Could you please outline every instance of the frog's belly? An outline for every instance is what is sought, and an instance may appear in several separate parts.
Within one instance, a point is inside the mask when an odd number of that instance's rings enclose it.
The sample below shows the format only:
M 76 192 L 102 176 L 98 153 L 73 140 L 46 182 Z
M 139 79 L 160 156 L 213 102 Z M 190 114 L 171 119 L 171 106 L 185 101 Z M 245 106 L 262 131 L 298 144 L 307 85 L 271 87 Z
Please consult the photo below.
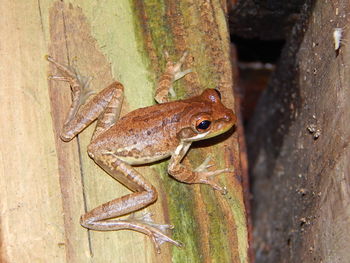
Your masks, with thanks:
M 142 156 L 142 155 L 137 156 L 130 154 L 129 156 L 127 155 L 121 155 L 117 153 L 115 153 L 116 157 L 117 155 L 119 159 L 131 165 L 137 165 L 146 164 L 154 162 L 167 158 L 172 154 L 168 153 L 158 153 L 151 156 L 150 155 L 146 156 Z

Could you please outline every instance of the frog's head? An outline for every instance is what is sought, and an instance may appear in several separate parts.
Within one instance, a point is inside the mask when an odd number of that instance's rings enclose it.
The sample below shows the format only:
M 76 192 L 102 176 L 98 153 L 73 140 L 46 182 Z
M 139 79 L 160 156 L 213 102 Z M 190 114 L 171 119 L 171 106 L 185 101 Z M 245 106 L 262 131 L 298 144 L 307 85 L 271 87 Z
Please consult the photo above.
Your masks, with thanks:
M 192 111 L 192 115 L 189 120 L 189 127 L 182 130 L 179 135 L 180 138 L 185 141 L 196 141 L 205 139 L 213 137 L 223 133 L 229 130 L 236 122 L 236 117 L 232 110 L 227 108 L 222 104 L 221 100 L 221 96 L 219 91 L 215 89 L 206 89 L 201 95 L 190 99 L 192 104 L 195 111 Z

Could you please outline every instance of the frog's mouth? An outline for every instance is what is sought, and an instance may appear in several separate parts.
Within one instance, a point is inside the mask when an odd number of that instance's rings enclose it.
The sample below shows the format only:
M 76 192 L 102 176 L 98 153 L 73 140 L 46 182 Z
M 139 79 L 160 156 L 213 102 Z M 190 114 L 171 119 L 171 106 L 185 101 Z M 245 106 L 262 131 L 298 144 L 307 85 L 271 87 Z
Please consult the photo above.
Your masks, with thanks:
M 206 131 L 208 132 L 200 133 L 198 134 L 193 137 L 187 138 L 186 141 L 197 141 L 202 140 L 207 138 L 209 137 L 207 137 L 209 133 L 210 135 L 210 130 Z
M 214 137 L 224 133 L 231 129 L 234 125 L 236 123 L 232 122 L 222 122 L 220 123 L 219 123 L 215 130 L 217 131 L 214 131 L 210 132 L 211 130 L 209 131 L 209 135 L 208 133 L 204 138 L 201 139 L 206 139 Z

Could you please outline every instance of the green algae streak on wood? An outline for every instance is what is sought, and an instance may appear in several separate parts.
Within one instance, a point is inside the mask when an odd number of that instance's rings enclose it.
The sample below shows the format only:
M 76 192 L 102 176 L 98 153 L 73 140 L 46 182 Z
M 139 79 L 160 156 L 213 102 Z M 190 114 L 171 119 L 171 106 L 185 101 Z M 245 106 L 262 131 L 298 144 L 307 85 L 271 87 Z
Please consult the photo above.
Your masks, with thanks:
M 70 61 L 76 64 L 83 75 L 93 76 L 93 87 L 97 92 L 114 80 L 121 81 L 125 87 L 125 99 L 122 114 L 134 109 L 154 104 L 153 96 L 156 80 L 160 75 L 165 65 L 164 52 L 168 51 L 172 59 L 177 60 L 186 49 L 190 54 L 183 68 L 192 68 L 194 72 L 176 83 L 175 87 L 178 99 L 198 94 L 205 88 L 219 88 L 223 95 L 224 105 L 233 108 L 231 67 L 229 61 L 229 44 L 224 11 L 220 1 L 147 1 L 117 0 L 93 1 L 74 0 L 52 3 L 50 20 L 60 20 L 60 24 L 51 21 L 51 34 L 50 55 L 64 56 L 60 61 Z M 206 186 L 185 185 L 169 177 L 166 172 L 167 162 L 137 169 L 155 185 L 159 193 L 158 201 L 146 209 L 153 213 L 155 222 L 175 224 L 172 236 L 186 245 L 182 250 L 167 244 L 162 245 L 162 255 L 157 255 L 149 238 L 141 234 L 130 231 L 104 232 L 85 231 L 83 254 L 79 259 L 73 255 L 79 246 L 68 226 L 79 225 L 79 215 L 88 210 L 100 204 L 128 193 L 127 189 L 114 181 L 96 165 L 86 154 L 86 148 L 90 140 L 93 127 L 89 127 L 79 137 L 75 146 L 80 158 L 74 165 L 80 167 L 84 195 L 78 201 L 81 207 L 80 211 L 71 211 L 66 217 L 66 235 L 70 237 L 73 248 L 66 258 L 78 262 L 86 262 L 87 258 L 92 262 L 247 262 L 247 231 L 241 184 L 238 176 L 227 174 L 219 176 L 220 182 L 227 186 L 229 192 L 225 197 Z M 236 133 L 218 144 L 204 149 L 192 149 L 188 156 L 193 166 L 199 165 L 209 152 L 213 155 L 218 168 L 229 166 L 237 170 L 238 147 Z M 56 132 L 58 132 L 66 112 L 69 101 L 69 88 L 63 85 L 58 92 L 65 92 L 65 98 L 56 102 Z M 70 197 L 64 203 L 77 201 Z M 63 110 L 61 103 L 66 106 Z

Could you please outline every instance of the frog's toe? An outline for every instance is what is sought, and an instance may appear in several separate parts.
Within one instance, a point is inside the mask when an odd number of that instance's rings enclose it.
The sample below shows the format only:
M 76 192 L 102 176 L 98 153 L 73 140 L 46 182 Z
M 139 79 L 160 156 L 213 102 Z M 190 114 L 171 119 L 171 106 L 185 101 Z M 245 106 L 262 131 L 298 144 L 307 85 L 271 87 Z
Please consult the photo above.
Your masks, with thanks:
M 162 244 L 167 242 L 172 244 L 180 248 L 184 246 L 183 243 L 174 240 L 167 236 L 166 235 L 155 232 L 151 234 L 151 240 L 152 240 L 156 250 L 159 255 L 161 251 L 160 248 L 160 247 Z
M 190 73 L 193 72 L 192 69 L 188 69 L 183 71 L 178 70 L 180 71 L 175 72 L 174 77 L 174 81 L 181 79 L 181 78 Z
M 164 233 L 169 229 L 173 229 L 174 227 L 173 225 L 165 224 L 155 224 L 151 218 L 152 214 L 148 212 L 146 212 L 138 219 L 135 220 L 142 220 L 143 224 L 147 225 L 148 234 L 150 237 L 154 245 L 157 252 L 158 253 L 160 253 L 160 247 L 162 244 L 167 242 L 172 244 L 178 247 L 182 247 L 183 245 L 182 243 L 171 238 L 166 234 Z
M 76 105 L 77 109 L 86 102 L 89 97 L 95 93 L 90 87 L 90 83 L 92 78 L 81 75 L 76 68 L 70 66 L 64 65 L 60 63 L 50 56 L 46 56 L 46 59 L 54 65 L 59 71 L 64 76 L 57 76 L 55 75 L 49 76 L 49 79 L 59 81 L 63 81 L 67 82 L 71 85 L 74 99 L 78 101 Z
M 197 167 L 194 171 L 195 172 L 206 172 L 209 170 L 207 169 L 213 166 L 213 165 L 214 164 L 210 163 L 211 159 L 211 155 L 208 155 L 204 161 L 203 160 L 202 164 Z
M 209 185 L 214 189 L 218 191 L 222 194 L 224 195 L 227 194 L 227 188 L 224 186 L 222 186 L 215 181 L 215 180 L 211 178 L 207 178 L 205 179 L 201 179 L 200 182 L 201 183 Z
M 163 232 L 167 231 L 169 229 L 173 229 L 174 227 L 173 225 L 169 224 L 161 224 L 155 223 L 152 219 L 153 214 L 149 212 L 144 212 L 139 216 L 135 216 L 135 214 L 133 214 L 128 218 L 135 221 L 141 222 L 157 229 L 158 229 Z
M 191 70 L 193 69 L 187 69 L 183 71 L 182 72 L 181 68 L 188 54 L 189 53 L 185 51 L 180 59 L 176 62 L 172 62 L 169 57 L 169 55 L 166 51 L 165 53 L 165 57 L 167 61 L 167 71 L 169 71 L 173 76 L 173 81 L 179 80 L 180 79 L 186 75 L 194 71 Z
M 75 70 L 69 66 L 59 63 L 57 60 L 52 57 L 48 55 L 44 57 L 47 59 L 45 60 L 47 60 L 53 64 L 64 76 L 64 77 L 55 76 L 51 79 L 66 81 L 70 81 L 73 79 L 75 79 L 77 74 Z
M 92 79 L 92 77 L 90 77 L 80 76 L 79 78 L 81 82 L 80 83 L 80 88 L 79 101 L 79 105 L 83 105 L 91 95 L 95 94 L 95 92 L 94 90 L 90 88 L 90 84 Z
M 220 174 L 229 172 L 233 172 L 233 170 L 228 168 L 219 170 L 212 171 L 208 171 L 199 173 L 199 178 L 200 176 L 199 183 L 207 184 L 214 188 L 216 190 L 220 192 L 224 195 L 227 194 L 227 190 L 225 186 L 221 186 L 215 179 L 216 176 Z

